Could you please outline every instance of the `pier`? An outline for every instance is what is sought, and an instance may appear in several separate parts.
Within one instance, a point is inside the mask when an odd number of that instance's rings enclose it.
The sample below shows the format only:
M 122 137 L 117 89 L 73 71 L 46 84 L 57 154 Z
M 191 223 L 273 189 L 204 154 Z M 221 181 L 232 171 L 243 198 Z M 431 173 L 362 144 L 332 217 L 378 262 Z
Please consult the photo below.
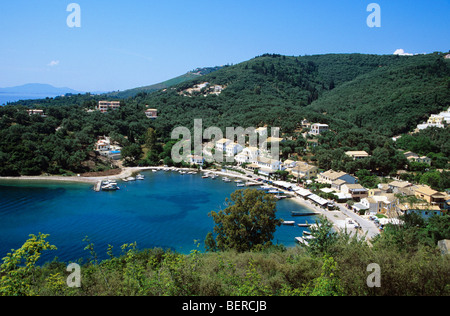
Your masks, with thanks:
M 99 192 L 101 191 L 102 183 L 102 181 L 98 181 L 94 186 L 94 191 Z

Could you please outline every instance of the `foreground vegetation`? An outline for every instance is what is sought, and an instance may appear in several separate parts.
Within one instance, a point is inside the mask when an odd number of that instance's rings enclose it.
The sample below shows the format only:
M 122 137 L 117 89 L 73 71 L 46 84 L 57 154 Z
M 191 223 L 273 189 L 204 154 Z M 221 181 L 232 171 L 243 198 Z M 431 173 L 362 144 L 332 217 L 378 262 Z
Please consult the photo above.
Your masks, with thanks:
M 40 266 L 35 265 L 43 250 L 55 249 L 46 241 L 47 235 L 32 236 L 22 248 L 8 255 L 1 266 L 0 295 L 91 296 L 291 296 L 407 296 L 450 295 L 450 255 L 444 256 L 436 249 L 436 242 L 441 238 L 450 238 L 450 217 L 446 215 L 426 221 L 414 217 L 405 219 L 405 225 L 398 227 L 390 226 L 370 245 L 344 233 L 334 234 L 329 231 L 313 232 L 316 236 L 328 236 L 328 238 L 319 238 L 319 242 L 306 248 L 299 246 L 287 249 L 275 246 L 261 250 L 239 252 L 233 249 L 223 251 L 202 253 L 197 249 L 186 255 L 162 249 L 139 250 L 136 244 L 122 245 L 122 256 L 113 256 L 111 246 L 108 250 L 109 259 L 99 262 L 94 244 L 88 241 L 86 249 L 91 254 L 91 259 L 81 264 L 81 288 L 70 288 L 65 284 L 69 274 L 66 270 L 67 264 L 57 260 Z M 367 267 L 373 263 L 379 264 L 381 271 L 381 287 L 368 287 L 367 282 L 371 272 Z M 328 227 L 327 221 L 322 221 L 323 227 Z

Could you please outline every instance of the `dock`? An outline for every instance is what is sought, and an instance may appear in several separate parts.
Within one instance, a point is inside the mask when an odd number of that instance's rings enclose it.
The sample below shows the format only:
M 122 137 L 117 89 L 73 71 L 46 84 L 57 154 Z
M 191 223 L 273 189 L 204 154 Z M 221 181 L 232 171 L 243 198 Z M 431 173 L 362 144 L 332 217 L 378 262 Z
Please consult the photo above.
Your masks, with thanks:
M 99 192 L 101 191 L 102 183 L 102 181 L 98 181 L 95 185 L 94 187 L 94 191 Z

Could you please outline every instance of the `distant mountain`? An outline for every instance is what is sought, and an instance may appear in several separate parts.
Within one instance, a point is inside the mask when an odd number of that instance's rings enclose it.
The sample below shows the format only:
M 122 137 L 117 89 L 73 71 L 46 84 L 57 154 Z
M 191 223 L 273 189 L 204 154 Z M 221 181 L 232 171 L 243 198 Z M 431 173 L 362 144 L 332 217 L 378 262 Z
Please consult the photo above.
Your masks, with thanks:
M 63 95 L 69 93 L 73 94 L 84 93 L 66 87 L 58 88 L 48 84 L 31 83 L 19 86 L 3 88 L 0 88 L 0 93 L 7 94 L 35 95 L 43 95 L 48 96 Z
M 108 97 L 126 98 L 133 97 L 141 93 L 149 93 L 168 88 L 185 82 L 191 80 L 196 79 L 200 77 L 214 72 L 223 68 L 223 66 L 217 66 L 215 67 L 210 67 L 198 68 L 191 71 L 185 74 L 163 82 L 147 86 L 140 87 L 127 90 L 114 92 L 111 92 L 104 94 Z

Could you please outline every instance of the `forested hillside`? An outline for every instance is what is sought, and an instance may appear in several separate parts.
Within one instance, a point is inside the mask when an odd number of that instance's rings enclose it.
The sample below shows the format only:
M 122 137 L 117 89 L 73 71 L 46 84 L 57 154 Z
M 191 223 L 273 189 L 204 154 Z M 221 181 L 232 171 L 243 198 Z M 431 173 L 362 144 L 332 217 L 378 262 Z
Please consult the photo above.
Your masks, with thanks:
M 380 67 L 343 84 L 314 102 L 309 108 L 320 113 L 324 113 L 334 118 L 346 120 L 357 127 L 379 132 L 387 136 L 392 136 L 413 130 L 417 124 L 427 120 L 430 114 L 439 112 L 448 108 L 450 101 L 450 61 L 446 60 L 439 55 L 419 55 L 421 56 L 405 57 L 395 56 L 402 61 L 389 67 Z
M 306 117 L 311 121 L 319 121 L 330 124 L 336 129 L 353 127 L 364 128 L 389 136 L 410 131 L 415 126 L 432 113 L 436 113 L 449 105 L 450 95 L 450 62 L 438 54 L 405 57 L 401 56 L 387 56 L 351 54 L 349 55 L 327 55 L 296 57 L 291 57 L 276 55 L 265 55 L 237 65 L 223 69 L 198 79 L 180 84 L 165 92 L 161 91 L 129 100 L 129 102 L 150 104 L 160 110 L 163 119 L 158 122 L 164 130 L 171 130 L 172 126 L 191 126 L 194 118 L 203 118 L 204 122 L 221 127 L 230 126 L 256 126 L 265 125 L 281 127 L 284 132 L 291 132 L 299 126 L 301 119 Z M 203 82 L 208 82 L 212 85 L 221 85 L 226 87 L 219 96 L 211 95 L 205 98 L 201 94 L 191 97 L 181 97 L 178 92 Z
M 90 153 L 98 136 L 110 136 L 125 147 L 125 152 L 132 156 L 127 162 L 142 165 L 159 163 L 171 149 L 164 146 L 170 141 L 173 128 L 180 126 L 193 127 L 194 119 L 203 119 L 203 127 L 218 126 L 225 131 L 225 127 L 248 127 L 271 126 L 280 127 L 283 135 L 293 137 L 293 143 L 287 142 L 282 149 L 286 159 L 290 154 L 303 155 L 307 146 L 306 141 L 298 134 L 302 119 L 306 118 L 311 122 L 328 123 L 332 131 L 318 139 L 318 145 L 307 158 L 318 163 L 320 168 L 338 167 L 349 172 L 363 168 L 385 174 L 404 168 L 406 162 L 403 156 L 399 156 L 391 137 L 398 134 L 410 132 L 430 115 L 450 106 L 450 61 L 445 59 L 442 53 L 408 56 L 349 54 L 336 54 L 294 57 L 267 54 L 233 66 L 228 66 L 151 93 L 141 92 L 134 96 L 122 99 L 120 110 L 104 113 L 93 111 L 100 100 L 118 99 L 104 95 L 80 95 L 24 101 L 0 108 L 0 175 L 8 175 L 94 171 L 106 167 L 98 164 Z M 345 159 L 344 150 L 366 150 L 374 157 L 357 164 Z M 156 133 L 157 143 L 146 156 L 140 148 L 145 146 L 147 132 L 150 127 Z M 158 120 L 148 120 L 143 112 L 146 106 L 158 109 Z M 44 109 L 47 118 L 31 117 L 25 111 L 30 108 Z M 446 168 L 446 158 L 435 156 L 436 168 Z

